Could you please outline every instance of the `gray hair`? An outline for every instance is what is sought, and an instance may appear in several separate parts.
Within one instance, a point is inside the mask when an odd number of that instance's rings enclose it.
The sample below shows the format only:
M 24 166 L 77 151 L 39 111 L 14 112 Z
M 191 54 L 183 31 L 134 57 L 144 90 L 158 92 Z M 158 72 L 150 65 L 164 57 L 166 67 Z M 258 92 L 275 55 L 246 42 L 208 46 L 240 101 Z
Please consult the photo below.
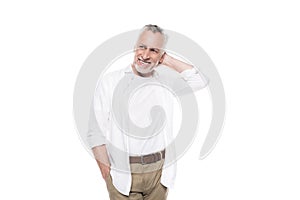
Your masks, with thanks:
M 158 32 L 159 33 L 163 35 L 164 37 L 164 43 L 163 47 L 165 47 L 166 43 L 167 43 L 168 37 L 164 32 L 164 30 L 160 27 L 156 25 L 149 24 L 147 25 L 146 25 L 141 29 L 140 34 L 145 31 L 150 31 L 154 33 Z
M 154 33 L 158 32 L 162 34 L 163 36 L 164 34 L 164 30 L 160 27 L 156 25 L 148 24 L 149 25 L 145 25 L 142 30 L 144 31 L 147 30 L 148 31 L 152 31 Z

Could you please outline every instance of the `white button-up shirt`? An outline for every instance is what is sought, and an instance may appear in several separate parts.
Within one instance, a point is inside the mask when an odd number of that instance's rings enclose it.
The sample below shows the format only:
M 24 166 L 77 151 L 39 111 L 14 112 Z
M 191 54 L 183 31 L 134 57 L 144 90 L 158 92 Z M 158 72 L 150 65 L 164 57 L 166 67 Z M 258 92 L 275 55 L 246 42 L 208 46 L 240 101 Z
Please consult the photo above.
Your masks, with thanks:
M 90 117 L 87 139 L 91 148 L 105 144 L 108 152 L 111 165 L 111 174 L 114 187 L 121 193 L 125 195 L 129 195 L 131 184 L 131 177 L 129 159 L 129 155 L 145 155 L 157 152 L 166 148 L 173 141 L 173 107 L 174 95 L 162 83 L 167 81 L 170 85 L 175 81 L 176 77 L 168 75 L 157 69 L 151 77 L 143 77 L 135 75 L 132 70 L 131 65 L 126 68 L 110 73 L 99 79 L 94 95 Z M 161 128 L 155 131 L 150 129 L 150 136 L 146 137 L 140 137 L 130 134 L 130 128 L 125 128 L 126 124 L 118 121 L 114 115 L 115 110 L 113 108 L 113 102 L 119 102 L 126 101 L 126 99 L 115 99 L 123 97 L 114 93 L 119 81 L 125 78 L 125 82 L 122 82 L 121 89 L 125 93 L 128 88 L 136 81 L 144 81 L 148 83 L 137 89 L 131 92 L 130 98 L 128 102 L 128 116 L 125 112 L 124 117 L 129 116 L 132 123 L 142 128 L 147 128 L 152 123 L 160 123 L 151 118 L 150 110 L 154 106 L 160 106 L 165 111 L 165 120 Z M 209 80 L 202 74 L 194 68 L 182 71 L 177 78 L 185 81 L 194 91 L 205 87 Z M 176 164 L 174 163 L 163 168 L 161 182 L 163 185 L 169 188 L 173 187 L 176 174 Z M 158 69 L 168 68 L 167 66 L 159 65 Z M 166 160 L 170 154 L 170 152 L 166 152 Z

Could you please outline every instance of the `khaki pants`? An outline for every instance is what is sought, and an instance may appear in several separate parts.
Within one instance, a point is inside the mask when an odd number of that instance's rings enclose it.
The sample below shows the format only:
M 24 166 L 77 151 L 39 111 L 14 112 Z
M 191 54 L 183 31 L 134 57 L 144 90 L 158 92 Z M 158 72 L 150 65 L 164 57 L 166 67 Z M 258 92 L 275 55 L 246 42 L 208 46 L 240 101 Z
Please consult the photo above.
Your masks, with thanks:
M 113 185 L 111 175 L 106 179 L 106 183 L 110 198 L 110 200 L 166 200 L 168 191 L 168 189 L 160 183 L 160 182 L 164 160 L 157 161 L 159 162 L 144 165 L 140 164 L 131 164 L 132 179 L 132 183 L 130 192 L 129 196 L 126 196 L 117 191 L 117 190 Z

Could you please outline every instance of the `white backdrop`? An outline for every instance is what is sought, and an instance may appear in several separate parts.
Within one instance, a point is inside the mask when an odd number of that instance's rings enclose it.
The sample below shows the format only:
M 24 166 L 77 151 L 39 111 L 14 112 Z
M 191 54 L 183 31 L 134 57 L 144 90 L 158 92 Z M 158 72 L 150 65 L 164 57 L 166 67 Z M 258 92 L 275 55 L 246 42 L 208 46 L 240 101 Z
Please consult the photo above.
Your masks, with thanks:
M 200 148 L 208 128 L 211 112 L 210 98 L 207 90 L 202 90 L 197 94 L 201 115 L 200 133 L 191 148 L 179 162 L 178 173 L 175 189 L 170 191 L 168 199 L 201 199 L 210 200 L 229 199 L 233 200 L 262 199 L 299 199 L 300 169 L 299 103 L 300 67 L 299 54 L 300 50 L 299 7 L 296 0 L 276 1 L 259 0 L 245 1 L 171 1 L 106 1 L 34 1 L 1 1 L 0 6 L 0 89 L 1 93 L 0 114 L 0 159 L 0 199 L 108 199 L 107 192 L 99 170 L 95 162 L 82 145 L 75 129 L 72 112 L 72 98 L 76 77 L 86 57 L 100 44 L 114 35 L 141 27 L 145 24 L 157 24 L 166 29 L 173 30 L 183 34 L 195 41 L 207 52 L 214 62 L 222 78 L 226 95 L 226 119 L 221 139 L 212 153 L 204 160 L 198 160 Z

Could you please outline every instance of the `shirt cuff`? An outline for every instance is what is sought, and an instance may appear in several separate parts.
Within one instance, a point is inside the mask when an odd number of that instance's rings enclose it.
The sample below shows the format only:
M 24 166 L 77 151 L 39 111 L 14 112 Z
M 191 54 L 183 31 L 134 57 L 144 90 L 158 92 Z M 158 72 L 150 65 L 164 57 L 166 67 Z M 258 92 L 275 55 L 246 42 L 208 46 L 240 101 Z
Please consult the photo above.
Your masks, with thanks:
M 208 85 L 209 81 L 207 77 L 199 71 L 194 68 L 190 69 L 188 69 L 181 72 L 180 75 L 183 80 L 187 81 L 191 88 L 195 91 L 196 91 L 205 87 Z
M 93 134 L 89 134 L 87 137 L 88 144 L 91 149 L 94 147 L 99 146 L 105 144 L 106 144 L 106 138 L 104 136 Z
M 184 80 L 186 80 L 190 77 L 191 77 L 199 72 L 194 68 L 191 69 L 187 69 L 181 72 L 180 75 Z

